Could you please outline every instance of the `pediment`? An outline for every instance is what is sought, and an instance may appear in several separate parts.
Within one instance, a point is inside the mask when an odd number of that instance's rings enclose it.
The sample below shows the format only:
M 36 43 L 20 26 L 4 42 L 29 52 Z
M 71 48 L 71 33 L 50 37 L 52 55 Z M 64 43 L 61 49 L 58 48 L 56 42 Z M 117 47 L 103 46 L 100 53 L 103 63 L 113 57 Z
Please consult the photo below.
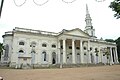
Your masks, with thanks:
M 74 29 L 68 31 L 65 31 L 63 34 L 76 36 L 86 37 L 90 37 L 90 36 L 80 29 L 78 28 Z

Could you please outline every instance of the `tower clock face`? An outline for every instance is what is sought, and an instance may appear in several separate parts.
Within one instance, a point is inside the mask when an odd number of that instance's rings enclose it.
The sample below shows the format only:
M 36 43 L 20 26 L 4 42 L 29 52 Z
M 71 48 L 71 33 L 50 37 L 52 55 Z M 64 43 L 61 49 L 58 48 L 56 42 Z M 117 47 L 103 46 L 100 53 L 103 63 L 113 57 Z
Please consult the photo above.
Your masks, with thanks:
M 96 0 L 94 1 L 101 2 L 106 1 L 104 0 Z

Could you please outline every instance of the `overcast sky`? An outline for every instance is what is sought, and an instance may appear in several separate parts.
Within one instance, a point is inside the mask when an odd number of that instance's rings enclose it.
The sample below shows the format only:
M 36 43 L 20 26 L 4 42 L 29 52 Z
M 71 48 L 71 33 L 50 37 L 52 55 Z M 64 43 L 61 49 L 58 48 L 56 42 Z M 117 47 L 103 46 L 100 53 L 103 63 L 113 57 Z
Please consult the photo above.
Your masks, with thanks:
M 26 0 L 25 4 L 19 7 L 15 5 L 14 0 L 4 0 L 4 4 L 2 14 L 2 16 L 0 20 L 0 42 L 2 42 L 2 35 L 7 31 L 12 31 L 15 27 L 28 28 L 38 30 L 48 31 L 53 32 L 59 32 L 63 29 L 65 29 L 70 30 L 75 28 L 79 28 L 82 30 L 84 30 L 85 26 L 86 5 L 87 3 L 90 15 L 92 19 L 92 24 L 95 29 L 95 34 L 98 38 L 98 39 L 102 37 L 104 39 L 117 39 L 119 36 L 120 38 L 120 19 L 118 19 L 114 18 L 114 12 L 108 7 L 111 1 L 114 1 L 112 0 L 106 0 L 103 2 L 96 2 L 96 0 L 63 0 L 66 1 L 75 1 L 71 3 L 66 3 L 61 0 L 48 0 L 49 1 L 47 3 L 46 0 L 34 0 L 34 1 L 38 4 L 41 4 L 45 2 L 45 4 L 40 6 L 41 5 L 36 5 L 32 0 Z M 17 5 L 21 5 L 25 0 L 15 0 L 15 1 Z

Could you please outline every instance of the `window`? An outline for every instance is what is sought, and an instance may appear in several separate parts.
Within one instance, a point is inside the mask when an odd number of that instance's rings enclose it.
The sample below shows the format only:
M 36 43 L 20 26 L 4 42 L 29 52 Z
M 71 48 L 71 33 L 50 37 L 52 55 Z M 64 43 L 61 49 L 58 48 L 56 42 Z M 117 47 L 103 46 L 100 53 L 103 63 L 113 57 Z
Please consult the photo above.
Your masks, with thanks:
M 80 55 L 78 52 L 77 55 Z
M 23 50 L 19 50 L 19 53 L 24 53 L 24 51 Z
M 72 46 L 69 46 L 69 49 L 72 49 Z
M 76 47 L 77 50 L 81 48 L 80 47 Z
M 24 42 L 22 41 L 18 43 L 20 44 L 18 45 L 24 45 Z
M 86 53 L 83 54 L 86 55 Z
M 46 47 L 48 46 L 44 43 L 43 42 L 42 47 Z
M 90 47 L 90 52 L 92 49 L 92 47 Z
M 35 47 L 36 46 L 36 42 L 32 42 L 30 46 L 31 47 Z
M 47 55 L 45 51 L 42 53 L 44 57 L 43 58 L 44 61 L 48 60 L 47 59 Z
M 4 58 L 4 60 L 8 60 L 9 49 L 9 45 L 7 43 L 4 47 L 5 51 Z
M 52 48 L 56 48 L 56 45 L 54 44 L 53 43 Z
M 84 50 L 86 50 L 86 47 L 84 47 Z
M 63 46 L 61 46 L 61 49 L 63 49 Z
M 32 53 L 36 53 L 33 49 L 31 52 Z
M 98 53 L 99 52 L 98 48 L 95 48 L 95 53 Z
M 72 55 L 72 53 L 69 54 Z
M 97 48 L 95 48 L 95 51 L 97 51 Z

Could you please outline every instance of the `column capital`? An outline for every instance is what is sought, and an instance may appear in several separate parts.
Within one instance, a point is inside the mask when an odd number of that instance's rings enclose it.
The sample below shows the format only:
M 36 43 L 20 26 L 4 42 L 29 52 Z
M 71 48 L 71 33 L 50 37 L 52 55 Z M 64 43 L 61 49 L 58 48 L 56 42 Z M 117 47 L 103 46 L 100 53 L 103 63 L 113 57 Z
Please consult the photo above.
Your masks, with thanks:
M 75 39 L 72 39 L 72 41 L 75 41 Z
M 66 38 L 62 38 L 61 40 L 66 40 Z

